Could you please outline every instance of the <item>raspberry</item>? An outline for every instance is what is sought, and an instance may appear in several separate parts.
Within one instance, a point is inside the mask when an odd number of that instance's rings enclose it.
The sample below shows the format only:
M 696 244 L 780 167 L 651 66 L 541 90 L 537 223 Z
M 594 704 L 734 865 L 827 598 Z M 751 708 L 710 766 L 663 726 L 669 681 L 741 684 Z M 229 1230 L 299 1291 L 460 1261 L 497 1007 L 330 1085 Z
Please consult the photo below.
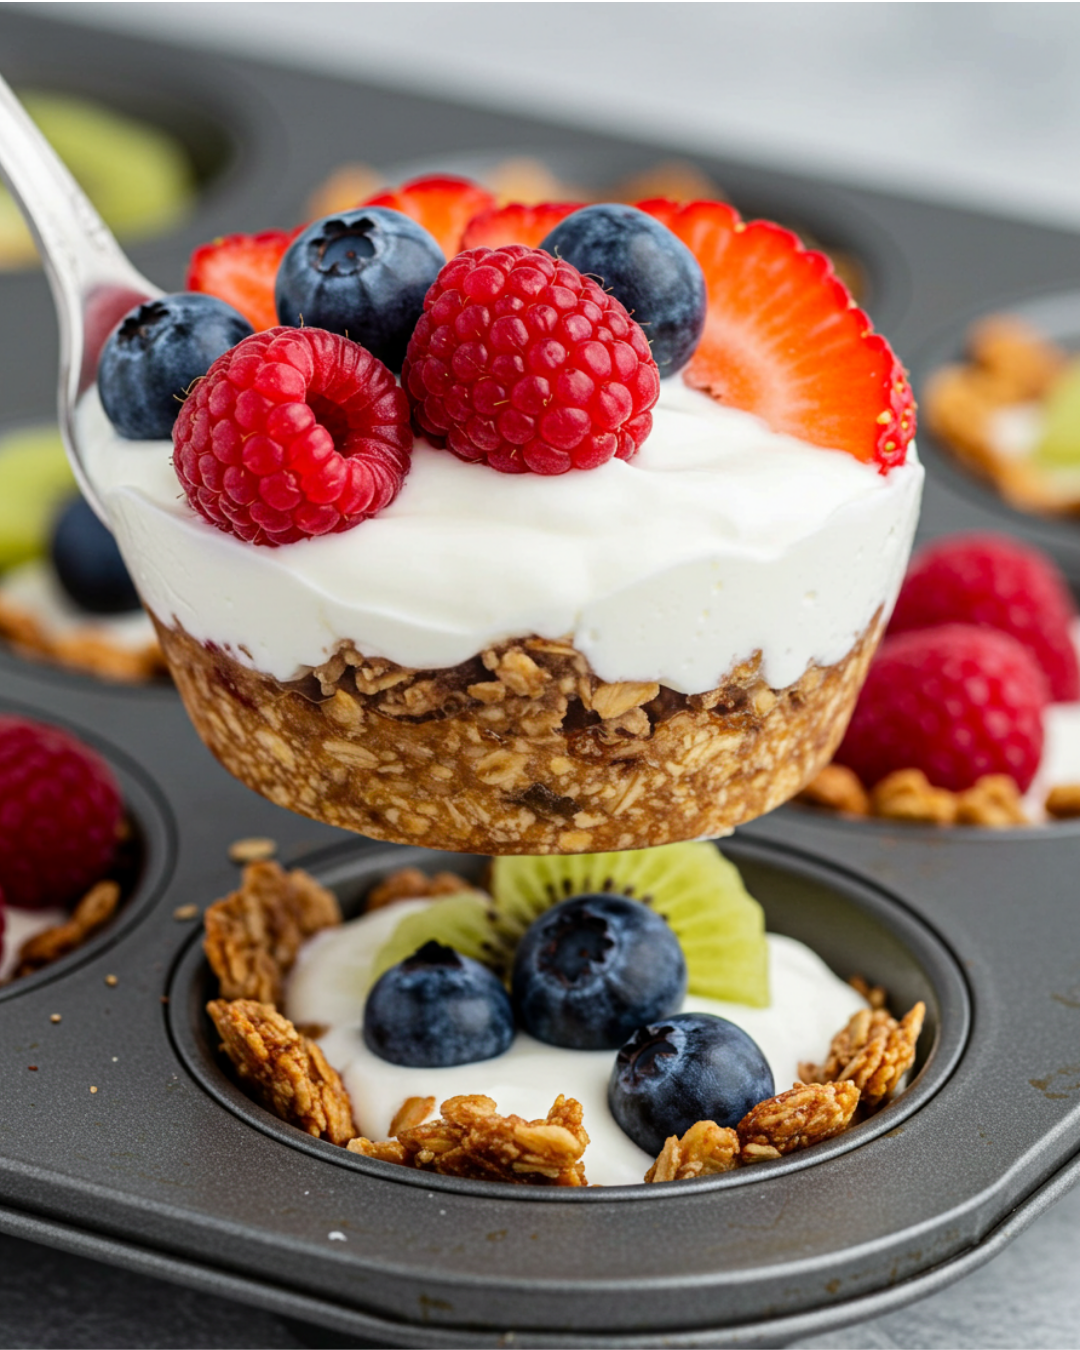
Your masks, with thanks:
M 987 533 L 961 536 L 937 542 L 918 554 L 908 571 L 888 630 L 891 634 L 956 622 L 986 626 L 1008 633 L 1027 648 L 1045 674 L 1053 701 L 1064 702 L 1080 699 L 1080 671 L 1070 630 L 1077 616 L 1076 606 L 1062 575 L 1047 556 L 1006 536 Z
M 468 461 L 485 461 L 500 472 L 553 474 L 598 467 L 614 457 L 630 460 L 652 428 L 651 412 L 659 393 L 659 376 L 644 333 L 619 302 L 569 264 L 522 244 L 493 249 L 479 248 L 460 253 L 442 269 L 424 300 L 424 310 L 410 342 L 402 376 L 417 428 L 435 444 Z
M 412 439 L 406 398 L 385 366 L 357 343 L 322 330 L 278 327 L 245 339 L 217 360 L 181 407 L 174 433 L 176 471 L 192 507 L 210 523 L 250 543 L 274 546 L 350 528 L 381 510 L 397 496 L 409 467 Z
M 0 716 L 0 885 L 9 905 L 31 909 L 69 905 L 105 874 L 116 850 L 122 807 L 118 786 L 108 766 L 82 742 L 57 728 L 18 717 Z
M 985 774 L 1011 774 L 1022 792 L 1028 788 L 1037 769 L 1043 746 L 1042 710 L 1047 698 L 1046 679 L 1027 650 L 1009 634 L 968 624 L 947 624 L 886 638 L 872 664 L 853 717 L 835 759 L 854 770 L 867 787 L 897 769 L 919 768 L 934 785 L 961 792 Z

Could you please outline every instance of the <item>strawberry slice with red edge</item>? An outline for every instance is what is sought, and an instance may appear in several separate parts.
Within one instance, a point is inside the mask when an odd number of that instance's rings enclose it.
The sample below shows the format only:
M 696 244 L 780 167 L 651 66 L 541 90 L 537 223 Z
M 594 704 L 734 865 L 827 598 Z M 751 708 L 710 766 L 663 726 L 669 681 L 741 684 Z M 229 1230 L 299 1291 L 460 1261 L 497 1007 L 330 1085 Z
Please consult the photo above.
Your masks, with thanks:
M 685 381 L 727 405 L 758 415 L 774 430 L 826 448 L 842 450 L 862 461 L 877 464 L 882 474 L 905 461 L 907 447 L 915 433 L 915 403 L 906 373 L 884 338 L 874 333 L 869 319 L 853 302 L 825 255 L 806 249 L 792 232 L 766 221 L 745 222 L 726 204 L 702 201 L 681 205 L 662 198 L 636 204 L 670 228 L 692 251 L 703 269 L 708 293 L 708 312 L 702 340 L 684 373 Z
M 386 189 L 366 199 L 361 205 L 387 207 L 401 212 L 416 221 L 432 234 L 448 259 L 460 251 L 462 236 L 466 227 L 475 216 L 495 206 L 495 197 L 479 185 L 464 178 L 442 175 L 431 175 L 414 179 L 395 189 Z
M 234 234 L 218 238 L 195 249 L 191 256 L 186 282 L 186 289 L 212 295 L 231 305 L 247 319 L 258 332 L 278 325 L 274 296 L 275 278 L 282 256 L 298 233 L 298 229 L 293 231 L 269 230 L 254 234 Z
M 567 216 L 580 209 L 583 204 L 558 202 L 532 205 L 513 203 L 483 211 L 469 222 L 461 241 L 461 251 L 482 246 L 496 249 L 511 244 L 522 244 L 532 248 L 538 247 L 551 231 Z

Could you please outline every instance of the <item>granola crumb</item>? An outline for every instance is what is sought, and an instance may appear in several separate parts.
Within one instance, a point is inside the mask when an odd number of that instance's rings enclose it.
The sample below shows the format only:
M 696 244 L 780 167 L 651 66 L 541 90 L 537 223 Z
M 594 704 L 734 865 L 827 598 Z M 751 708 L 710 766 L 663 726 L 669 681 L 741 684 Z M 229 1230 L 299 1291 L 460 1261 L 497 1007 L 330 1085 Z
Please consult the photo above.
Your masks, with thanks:
M 703 1175 L 714 1175 L 734 1169 L 739 1164 L 740 1142 L 736 1131 L 719 1125 L 712 1121 L 704 1120 L 692 1125 L 682 1137 L 672 1136 L 667 1139 L 663 1149 L 643 1178 L 646 1184 L 680 1180 Z
M 115 881 L 102 881 L 93 886 L 78 903 L 69 919 L 30 938 L 20 948 L 18 961 L 12 978 L 17 979 L 42 968 L 79 947 L 90 936 L 111 918 L 120 900 L 120 887 Z
M 994 774 L 981 776 L 972 787 L 957 795 L 957 823 L 998 829 L 1029 824 L 1017 783 L 1009 774 Z
M 337 1072 L 327 1063 L 318 1044 L 300 1034 L 294 1025 L 266 1003 L 248 999 L 218 1000 L 210 1002 L 206 1008 L 222 1038 L 222 1048 L 232 1061 L 239 1076 L 274 1114 L 312 1135 L 343 1146 L 356 1134 L 349 1097 Z
M 180 922 L 184 922 L 192 920 L 198 917 L 200 912 L 197 904 L 185 904 L 174 909 L 173 914 L 173 919 Z
M 98 1091 L 98 1087 L 93 1085 L 89 1087 L 90 1094 L 96 1094 Z
M 472 889 L 471 883 L 455 873 L 444 871 L 430 875 L 415 866 L 396 870 L 373 887 L 366 898 L 365 911 L 373 911 L 400 900 L 438 897 Z
M 436 1101 L 434 1096 L 428 1097 L 411 1097 L 406 1099 L 393 1118 L 390 1125 L 390 1136 L 396 1136 L 405 1130 L 414 1128 L 422 1124 L 434 1110 Z
M 58 1013 L 50 1014 L 50 1022 L 54 1024 L 59 1024 L 62 1020 L 62 1015 Z
M 109 987 L 116 987 L 118 984 L 118 977 L 114 974 L 109 974 L 104 977 L 105 984 Z
M 800 1064 L 800 1072 L 811 1082 L 822 1084 L 844 1081 L 853 1083 L 861 1092 L 861 1111 L 868 1115 L 887 1103 L 914 1062 L 916 1046 L 925 1016 L 925 1004 L 920 1001 L 899 1022 L 884 1008 L 862 1010 L 853 1015 L 845 1027 L 834 1036 L 824 1065 Z
M 589 1140 L 582 1123 L 582 1106 L 576 1101 L 560 1095 L 544 1120 L 527 1121 L 515 1115 L 499 1116 L 494 1100 L 482 1095 L 452 1097 L 441 1105 L 441 1118 L 397 1131 L 396 1139 L 379 1143 L 359 1136 L 348 1143 L 349 1150 L 362 1156 L 447 1175 L 520 1184 L 574 1187 L 587 1186 L 582 1156 Z
M 791 1089 L 759 1103 L 737 1124 L 736 1131 L 741 1147 L 741 1162 L 748 1163 L 764 1160 L 766 1156 L 780 1156 L 815 1145 L 841 1133 L 850 1123 L 860 1099 L 860 1089 L 852 1081 L 832 1083 L 795 1083 Z
M 277 862 L 256 862 L 244 868 L 240 889 L 209 907 L 204 914 L 206 956 L 219 981 L 223 999 L 250 999 L 275 1006 L 280 1000 L 282 984 L 304 940 L 324 928 L 339 925 L 342 919 L 336 897 L 299 868 L 287 873 Z
M 244 865 L 265 861 L 273 858 L 277 851 L 276 841 L 267 837 L 245 837 L 235 841 L 229 846 L 228 853 L 230 861 Z
M 1045 809 L 1048 815 L 1057 819 L 1071 819 L 1080 817 L 1080 783 L 1072 783 L 1059 785 L 1051 789 L 1045 800 Z
M 886 1007 L 888 999 L 887 992 L 884 987 L 879 985 L 871 986 L 867 980 L 860 974 L 854 974 L 848 979 L 848 984 L 865 999 L 871 1009 L 882 1009 Z
M 833 763 L 826 766 L 798 795 L 798 800 L 845 814 L 863 817 L 871 815 L 871 799 L 858 777 L 849 767 Z
M 922 771 L 913 768 L 898 770 L 886 776 L 871 791 L 871 800 L 875 814 L 887 819 L 906 820 L 911 822 L 950 825 L 956 823 L 957 809 L 956 796 L 950 791 L 933 786 Z

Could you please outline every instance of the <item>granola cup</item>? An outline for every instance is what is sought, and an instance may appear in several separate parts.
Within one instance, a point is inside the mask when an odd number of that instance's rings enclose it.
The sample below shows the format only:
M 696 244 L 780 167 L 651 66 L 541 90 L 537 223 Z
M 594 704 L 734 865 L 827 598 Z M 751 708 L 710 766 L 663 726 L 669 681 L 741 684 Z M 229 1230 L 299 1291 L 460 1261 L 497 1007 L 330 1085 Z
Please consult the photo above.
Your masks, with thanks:
M 154 617 L 159 640 L 190 717 L 205 743 L 234 777 L 280 806 L 377 839 L 471 853 L 522 854 L 601 852 L 722 835 L 790 799 L 827 764 L 842 737 L 884 625 L 880 609 L 845 657 L 829 667 L 811 664 L 795 683 L 774 690 L 762 676 L 760 652 L 747 657 L 712 691 L 687 696 L 656 683 L 603 683 L 571 642 L 530 637 L 488 648 L 468 663 L 441 670 L 415 670 L 365 656 L 349 644 L 301 680 L 281 683 Z

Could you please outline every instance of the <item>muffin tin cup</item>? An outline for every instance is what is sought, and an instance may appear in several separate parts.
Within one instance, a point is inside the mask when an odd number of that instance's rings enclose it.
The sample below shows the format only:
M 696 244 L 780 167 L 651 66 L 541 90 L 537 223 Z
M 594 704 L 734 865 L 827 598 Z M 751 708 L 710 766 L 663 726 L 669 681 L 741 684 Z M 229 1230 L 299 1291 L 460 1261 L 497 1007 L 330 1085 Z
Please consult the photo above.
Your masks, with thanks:
M 889 983 L 897 1006 L 929 991 L 933 1018 L 910 1089 L 875 1120 L 816 1150 L 726 1179 L 565 1195 L 398 1174 L 301 1135 L 243 1097 L 216 1056 L 201 1007 L 208 989 L 196 931 L 173 914 L 214 901 L 237 884 L 227 845 L 249 834 L 275 837 L 283 864 L 308 864 L 355 902 L 366 878 L 415 855 L 351 838 L 273 807 L 225 775 L 198 741 L 170 687 L 128 690 L 0 654 L 0 702 L 84 734 L 112 760 L 147 842 L 147 867 L 123 914 L 91 945 L 0 998 L 0 1229 L 262 1305 L 351 1343 L 430 1346 L 778 1345 L 896 1307 L 976 1266 L 1077 1179 L 1080 1113 L 1076 1044 L 1080 981 L 1074 914 L 1075 827 L 1007 832 L 945 831 L 840 822 L 788 807 L 743 829 L 722 847 L 747 868 L 778 925 L 802 937 L 803 910 L 774 887 L 788 877 L 812 897 L 804 918 L 834 916 L 811 941 L 838 969 Z M 216 233 L 294 223 L 311 189 L 338 163 L 372 153 L 355 128 L 379 126 L 382 163 L 463 168 L 493 142 L 518 155 L 542 144 L 599 179 L 654 162 L 663 152 L 611 138 L 206 53 L 182 59 L 170 91 L 210 107 L 245 146 L 237 171 L 220 177 L 185 230 L 137 249 L 137 264 L 165 286 L 180 284 L 190 246 Z M 719 159 L 704 164 L 748 215 L 770 211 L 860 255 L 871 275 L 870 312 L 901 351 L 922 351 L 959 313 L 988 309 L 987 290 L 1028 294 L 1075 285 L 1075 236 Z M 119 39 L 13 11 L 0 16 L 6 76 L 49 83 L 81 65 L 121 84 L 134 66 L 152 72 L 175 55 L 160 44 Z M 0 277 L 10 333 L 0 374 L 5 421 L 48 417 L 55 393 L 55 333 L 42 277 Z M 924 536 L 1000 519 L 937 472 L 931 445 Z M 1022 533 L 1044 523 L 1006 514 L 1001 523 Z
M 751 892 L 764 905 L 768 930 L 796 937 L 814 947 L 842 978 L 858 974 L 889 989 L 900 1012 L 923 999 L 928 1013 L 910 1086 L 887 1108 L 859 1126 L 810 1150 L 722 1176 L 677 1183 L 679 1193 L 722 1190 L 768 1181 L 840 1155 L 896 1127 L 941 1089 L 959 1060 L 970 1023 L 970 1009 L 965 982 L 954 958 L 928 928 L 888 897 L 823 865 L 804 863 L 790 871 L 783 850 L 769 844 L 737 838 L 722 846 L 723 853 L 740 867 Z M 203 955 L 199 939 L 194 937 L 178 964 L 170 990 L 169 1031 L 190 1073 L 219 1101 L 265 1134 L 334 1163 L 398 1183 L 490 1198 L 491 1184 L 420 1173 L 367 1160 L 288 1127 L 258 1105 L 236 1084 L 217 1050 L 218 1037 L 204 1009 L 209 1000 L 218 997 L 217 983 Z M 363 897 L 373 884 L 400 867 L 417 867 L 430 874 L 449 868 L 478 881 L 486 862 L 485 858 L 416 848 L 345 846 L 300 863 L 340 897 L 346 919 L 362 911 Z M 509 1188 L 509 1198 L 531 1202 L 585 1203 L 651 1199 L 671 1192 L 669 1185 L 585 1189 Z M 476 1068 L 478 1091 L 484 1091 L 485 1065 Z

